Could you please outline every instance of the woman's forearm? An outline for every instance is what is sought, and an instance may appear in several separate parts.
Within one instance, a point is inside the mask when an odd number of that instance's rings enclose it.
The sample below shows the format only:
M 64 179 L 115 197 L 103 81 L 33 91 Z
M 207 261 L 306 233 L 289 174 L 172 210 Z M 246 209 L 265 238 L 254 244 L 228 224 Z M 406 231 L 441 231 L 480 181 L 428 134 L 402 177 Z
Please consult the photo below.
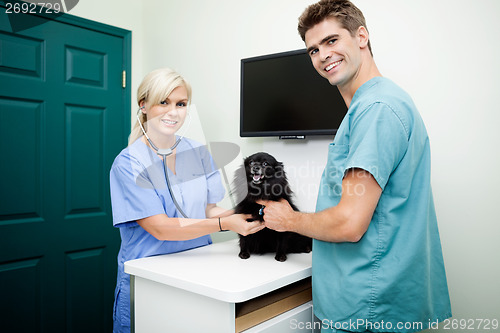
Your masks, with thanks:
M 219 225 L 219 219 L 217 218 L 196 219 L 176 218 L 171 218 L 164 214 L 160 214 L 152 216 L 137 221 L 140 226 L 153 236 L 159 240 L 166 240 L 177 241 L 194 239 L 220 230 Z

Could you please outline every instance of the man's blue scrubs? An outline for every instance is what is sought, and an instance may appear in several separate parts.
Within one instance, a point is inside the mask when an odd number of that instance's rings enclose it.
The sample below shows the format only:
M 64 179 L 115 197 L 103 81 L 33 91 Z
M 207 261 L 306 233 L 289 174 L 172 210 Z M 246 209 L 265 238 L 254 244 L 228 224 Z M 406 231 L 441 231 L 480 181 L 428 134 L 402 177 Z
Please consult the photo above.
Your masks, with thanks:
M 328 332 L 338 329 L 355 332 L 414 332 L 429 328 L 429 324 L 451 317 L 451 309 L 436 216 L 431 189 L 431 156 L 428 136 L 423 122 L 412 100 L 402 89 L 386 78 L 376 77 L 367 82 L 356 91 L 348 111 L 329 149 L 327 164 L 322 177 L 317 204 L 317 212 L 339 204 L 342 192 L 342 180 L 347 169 L 356 168 L 365 170 L 373 176 L 383 191 L 367 231 L 358 243 L 332 243 L 315 240 L 313 247 L 313 295 L 315 315 L 322 321 L 323 331 Z M 354 188 L 346 190 L 362 192 L 363 188 Z

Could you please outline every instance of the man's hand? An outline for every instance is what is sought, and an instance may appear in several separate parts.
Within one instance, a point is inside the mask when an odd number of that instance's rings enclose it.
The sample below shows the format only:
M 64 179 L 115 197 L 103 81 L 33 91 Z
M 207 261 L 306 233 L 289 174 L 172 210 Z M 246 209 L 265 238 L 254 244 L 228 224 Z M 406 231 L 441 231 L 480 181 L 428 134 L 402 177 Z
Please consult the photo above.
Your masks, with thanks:
M 266 227 L 280 232 L 285 231 L 293 231 L 294 221 L 293 221 L 299 213 L 293 210 L 287 200 L 282 199 L 278 202 L 274 201 L 270 201 L 258 200 L 257 203 L 266 206 L 263 210 L 263 218 L 265 222 Z

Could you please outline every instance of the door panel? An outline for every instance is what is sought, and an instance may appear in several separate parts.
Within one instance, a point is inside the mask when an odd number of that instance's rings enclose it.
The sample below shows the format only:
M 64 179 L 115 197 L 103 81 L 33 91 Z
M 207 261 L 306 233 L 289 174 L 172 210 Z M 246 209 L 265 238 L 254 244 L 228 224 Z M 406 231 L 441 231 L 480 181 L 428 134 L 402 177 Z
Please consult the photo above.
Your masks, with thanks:
M 122 70 L 130 70 L 130 32 L 66 15 L 53 20 L 43 17 L 33 18 L 47 22 L 15 34 L 5 26 L 5 8 L 0 6 L 0 174 L 0 297 L 0 319 L 2 331 L 11 332 L 111 332 L 113 296 L 116 279 L 116 257 L 120 242 L 119 233 L 112 225 L 109 191 L 109 172 L 113 159 L 125 145 L 129 129 L 130 89 L 122 87 Z
M 20 260 L 13 262 L 4 264 L 0 264 L 0 282 L 2 286 L 17 287 L 16 293 L 2 292 L 2 303 L 7 304 L 2 310 L 2 317 L 9 323 L 19 323 L 16 327 L 21 332 L 40 332 L 40 310 L 41 304 L 40 267 L 41 261 L 39 257 L 34 259 Z M 12 329 L 14 325 L 7 325 L 7 327 Z M 22 286 L 19 285 L 19 281 L 23 282 Z M 23 308 L 23 312 L 18 310 Z
M 42 117 L 43 105 L 41 101 L 35 101 L 27 99 L 19 99 L 0 97 L 0 133 L 25 133 L 15 139 L 15 144 L 6 138 L 0 142 L 0 150 L 2 154 L 2 162 L 0 166 L 0 175 L 2 175 L 2 189 L 14 189 L 2 198 L 2 218 L 0 225 L 21 223 L 36 220 L 41 221 L 41 199 L 42 201 L 40 166 L 40 144 L 41 140 L 40 125 Z M 19 182 L 20 178 L 24 180 L 21 185 Z M 8 162 L 6 156 L 12 157 Z M 21 155 L 17 152 L 25 152 Z
M 66 168 L 69 172 L 66 173 L 65 189 L 66 197 L 66 207 L 67 217 L 75 218 L 79 214 L 85 213 L 94 215 L 96 214 L 101 215 L 105 213 L 104 197 L 102 191 L 106 186 L 107 177 L 102 173 L 104 160 L 104 121 L 105 109 L 93 107 L 72 105 L 66 105 L 66 122 L 65 126 L 66 134 Z M 89 129 L 94 129 L 90 134 Z M 80 152 L 86 152 L 84 155 Z M 91 193 L 94 195 L 87 195 Z
M 41 79 L 44 76 L 42 56 L 44 49 L 43 41 L 25 36 L 13 35 L 2 32 L 0 32 L 0 49 L 2 49 L 2 66 L 0 67 L 0 71 L 7 73 L 17 74 L 21 76 L 28 76 Z

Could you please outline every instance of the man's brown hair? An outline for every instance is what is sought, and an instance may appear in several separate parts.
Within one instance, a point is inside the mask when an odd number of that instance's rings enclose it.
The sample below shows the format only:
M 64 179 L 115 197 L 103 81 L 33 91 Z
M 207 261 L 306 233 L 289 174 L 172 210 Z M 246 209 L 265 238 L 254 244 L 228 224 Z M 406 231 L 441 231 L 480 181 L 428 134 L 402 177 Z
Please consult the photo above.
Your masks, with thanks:
M 307 7 L 303 13 L 299 18 L 298 31 L 303 41 L 305 41 L 305 35 L 307 31 L 317 24 L 330 17 L 337 19 L 341 26 L 350 32 L 351 36 L 354 36 L 360 26 L 363 26 L 368 31 L 363 13 L 349 0 L 322 0 Z M 373 55 L 370 42 L 368 40 L 368 47 L 372 55 Z

